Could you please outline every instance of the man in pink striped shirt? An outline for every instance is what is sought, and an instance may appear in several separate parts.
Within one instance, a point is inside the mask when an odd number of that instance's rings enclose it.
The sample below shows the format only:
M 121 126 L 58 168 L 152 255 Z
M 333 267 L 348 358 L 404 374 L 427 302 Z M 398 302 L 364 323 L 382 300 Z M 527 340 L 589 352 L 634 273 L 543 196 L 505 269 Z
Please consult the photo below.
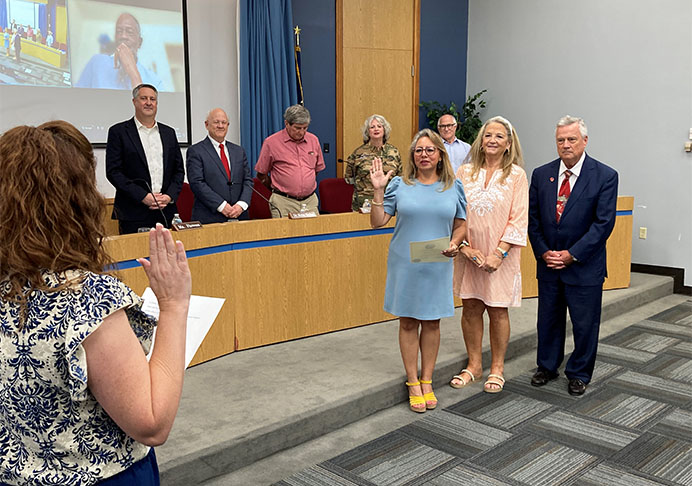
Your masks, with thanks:
M 287 108 L 284 114 L 285 128 L 265 138 L 255 169 L 258 178 L 273 192 L 270 198 L 272 215 L 275 219 L 286 215 L 290 212 L 298 212 L 304 203 L 308 210 L 318 211 L 318 199 L 316 193 L 316 173 L 326 168 L 318 137 L 307 131 L 311 120 L 309 111 L 303 105 L 294 105 Z

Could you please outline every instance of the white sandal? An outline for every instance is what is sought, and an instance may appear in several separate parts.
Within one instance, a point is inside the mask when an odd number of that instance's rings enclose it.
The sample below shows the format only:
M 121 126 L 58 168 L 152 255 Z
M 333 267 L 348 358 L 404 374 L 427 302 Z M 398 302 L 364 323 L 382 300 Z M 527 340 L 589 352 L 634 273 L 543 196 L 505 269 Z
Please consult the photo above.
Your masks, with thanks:
M 467 369 L 462 369 L 458 375 L 454 375 L 450 382 L 450 386 L 456 389 L 460 389 L 477 380 L 476 379 L 472 372 Z M 470 381 L 465 380 L 462 376 L 465 372 L 467 374 L 471 377 Z M 454 379 L 460 380 L 461 384 L 452 383 Z
M 484 391 L 488 393 L 500 393 L 504 389 L 505 380 L 502 375 L 493 374 L 489 374 L 487 380 L 484 385 Z M 497 388 L 488 387 L 490 385 L 495 385 Z

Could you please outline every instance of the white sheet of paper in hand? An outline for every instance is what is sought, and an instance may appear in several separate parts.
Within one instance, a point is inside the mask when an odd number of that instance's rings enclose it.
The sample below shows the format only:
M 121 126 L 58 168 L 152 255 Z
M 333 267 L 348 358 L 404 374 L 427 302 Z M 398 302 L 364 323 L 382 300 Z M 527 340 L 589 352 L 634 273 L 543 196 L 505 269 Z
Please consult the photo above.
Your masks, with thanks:
M 186 367 L 188 367 L 194 356 L 219 313 L 226 299 L 192 295 L 190 301 L 187 323 L 185 359 Z M 158 319 L 159 315 L 159 310 L 157 298 L 151 288 L 147 287 L 142 295 L 143 301 L 142 311 Z M 152 341 L 152 351 L 156 333 L 156 329 Z M 151 354 L 151 350 L 147 357 L 148 359 Z
M 452 260 L 448 257 L 444 256 L 441 252 L 449 247 L 450 237 L 444 237 L 442 238 L 426 241 L 410 242 L 410 257 L 412 263 L 435 262 L 448 262 Z

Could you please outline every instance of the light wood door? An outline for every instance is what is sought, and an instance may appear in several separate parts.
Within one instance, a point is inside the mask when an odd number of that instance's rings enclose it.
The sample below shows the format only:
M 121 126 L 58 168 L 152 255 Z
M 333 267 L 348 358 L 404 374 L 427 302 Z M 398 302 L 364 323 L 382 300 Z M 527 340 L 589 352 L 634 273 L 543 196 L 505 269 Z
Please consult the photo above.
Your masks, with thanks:
M 376 113 L 385 117 L 393 127 L 389 142 L 398 148 L 403 157 L 407 156 L 409 144 L 418 127 L 418 72 L 420 0 L 337 0 L 337 158 L 345 159 L 356 148 L 362 144 L 362 124 L 367 117 Z M 339 164 L 336 175 L 343 176 L 343 164 Z

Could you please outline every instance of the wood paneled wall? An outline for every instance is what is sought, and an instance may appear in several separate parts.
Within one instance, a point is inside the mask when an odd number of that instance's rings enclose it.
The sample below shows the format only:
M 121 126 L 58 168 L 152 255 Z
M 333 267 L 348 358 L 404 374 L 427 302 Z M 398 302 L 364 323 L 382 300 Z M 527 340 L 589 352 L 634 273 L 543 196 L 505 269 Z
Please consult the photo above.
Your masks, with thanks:
M 337 24 L 337 157 L 344 159 L 356 148 L 362 144 L 362 124 L 367 117 L 376 113 L 385 117 L 393 127 L 389 142 L 396 146 L 404 156 L 418 127 L 419 43 L 420 0 L 381 0 L 377 2 L 366 0 L 337 0 L 336 6 Z M 336 172 L 339 177 L 343 176 L 344 167 L 341 163 Z

